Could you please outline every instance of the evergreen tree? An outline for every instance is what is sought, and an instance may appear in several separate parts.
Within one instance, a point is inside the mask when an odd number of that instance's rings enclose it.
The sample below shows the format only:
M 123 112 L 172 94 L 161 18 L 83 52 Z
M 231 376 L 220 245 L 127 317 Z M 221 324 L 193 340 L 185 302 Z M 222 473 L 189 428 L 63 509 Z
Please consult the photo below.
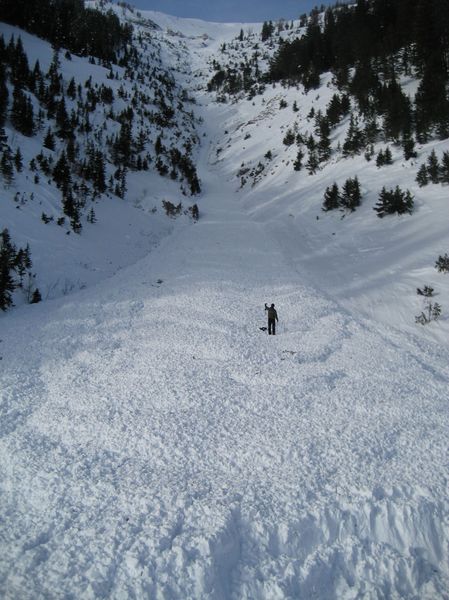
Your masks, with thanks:
M 274 31 L 274 26 L 272 22 L 273 21 L 266 22 L 266 21 L 263 23 L 261 35 L 262 42 L 265 41 L 271 37 Z
M 42 301 L 42 297 L 40 292 L 38 288 L 36 288 L 33 292 L 30 300 L 30 304 L 34 304 L 38 303 Z
M 422 79 L 415 97 L 416 110 L 415 113 L 417 137 L 420 141 L 425 142 L 431 134 L 433 129 L 439 126 L 446 129 L 449 116 L 449 103 L 446 90 L 448 81 L 447 69 L 444 58 L 434 56 L 426 65 Z
M 360 205 L 361 201 L 361 193 L 359 181 L 356 175 L 356 178 L 350 178 L 346 180 L 343 186 L 341 195 L 341 199 L 340 203 L 342 207 L 353 212 Z
M 433 184 L 439 183 L 440 177 L 440 166 L 435 150 L 433 149 L 427 160 L 427 173 L 430 180 Z
M 442 160 L 442 164 L 440 168 L 440 179 L 441 183 L 449 184 L 449 152 L 445 151 L 443 154 Z
M 87 221 L 92 224 L 96 223 L 97 221 L 96 215 L 93 207 L 92 207 L 89 212 L 87 216 Z
M 413 198 L 409 190 L 403 192 L 397 185 L 395 189 L 387 191 L 385 187 L 383 187 L 377 203 L 373 209 L 377 212 L 377 216 L 381 218 L 389 214 L 395 214 L 393 213 L 401 214 L 408 213 L 412 215 L 414 203 Z
M 67 90 L 67 95 L 71 100 L 75 100 L 76 98 L 76 84 L 74 78 L 72 77 L 68 85 Z
M 14 176 L 14 169 L 13 156 L 8 145 L 3 151 L 0 161 L 0 172 L 6 184 L 8 185 L 12 183 Z
M 74 199 L 72 191 L 69 188 L 63 195 L 63 213 L 69 217 L 72 230 L 76 233 L 81 233 L 82 227 L 80 220 L 80 213 L 78 205 L 75 199 Z
M 60 156 L 52 172 L 53 178 L 58 188 L 62 189 L 64 195 L 67 195 L 69 188 L 71 184 L 71 177 L 69 164 L 66 158 L 65 152 L 63 151 Z
M 341 100 L 339 94 L 334 94 L 332 97 L 326 110 L 326 116 L 331 127 L 335 126 L 340 122 L 342 115 Z
M 308 173 L 311 175 L 315 174 L 319 167 L 320 163 L 320 162 L 317 150 L 311 150 L 313 151 L 309 151 L 308 160 L 306 166 Z
M 290 146 L 294 144 L 295 142 L 295 136 L 294 132 L 290 129 L 288 129 L 283 139 L 283 144 L 287 146 Z
M 0 127 L 0 151 L 2 151 L 9 147 L 8 144 L 8 138 L 6 134 L 5 129 L 2 127 Z
M 339 189 L 337 183 L 334 183 L 331 187 L 327 187 L 324 195 L 324 199 L 322 209 L 325 212 L 336 209 L 340 206 L 340 194 Z
M 5 124 L 7 113 L 9 92 L 6 83 L 6 76 L 5 71 L 0 60 L 0 128 Z
M 32 104 L 28 96 L 24 93 L 19 85 L 15 85 L 13 92 L 13 101 L 10 118 L 13 125 L 19 132 L 28 137 L 33 135 L 35 126 L 34 121 L 34 114 Z
M 46 135 L 43 142 L 43 146 L 48 149 L 54 151 L 55 149 L 55 139 L 50 127 L 48 127 Z
M 364 140 L 366 144 L 374 144 L 378 141 L 380 130 L 378 125 L 377 120 L 375 115 L 368 117 L 366 119 L 364 130 L 362 135 Z
M 63 139 L 67 139 L 73 136 L 71 124 L 67 113 L 65 101 L 63 96 L 57 104 L 56 109 L 55 119 L 56 117 L 56 123 L 58 127 L 58 136 Z
M 418 183 L 419 187 L 423 187 L 427 185 L 429 181 L 428 173 L 427 168 L 425 164 L 422 164 L 419 169 L 416 178 L 416 182 Z
M 412 158 L 416 158 L 417 157 L 417 153 L 415 149 L 415 142 L 413 138 L 408 137 L 404 137 L 402 142 L 402 146 L 405 160 L 408 160 Z
M 410 100 L 403 92 L 401 87 L 397 82 L 395 78 L 391 82 L 383 87 L 379 94 L 380 97 L 379 104 L 380 111 L 384 114 L 384 134 L 386 139 L 391 139 L 396 141 L 400 139 L 402 135 L 409 135 L 412 127 L 412 108 Z
M 72 137 L 68 139 L 66 148 L 66 152 L 67 160 L 71 163 L 73 163 L 76 159 L 78 152 L 78 148 L 73 137 Z
M 296 171 L 300 171 L 302 168 L 302 163 L 304 156 L 304 152 L 300 149 L 298 149 L 297 155 L 295 160 L 294 163 L 294 170 Z
M 348 157 L 353 156 L 360 153 L 364 147 L 365 143 L 364 137 L 362 132 L 359 128 L 355 118 L 351 114 L 349 126 L 345 140 L 343 146 L 343 156 Z
M 5 311 L 13 304 L 12 299 L 12 294 L 16 287 L 12 274 L 16 257 L 16 250 L 11 241 L 8 229 L 4 229 L 0 234 L 0 310 Z
M 376 158 L 376 166 L 380 168 L 381 167 L 385 164 L 385 158 L 384 151 L 381 149 L 378 153 L 378 154 Z
M 330 126 L 327 118 L 323 117 L 319 120 L 318 127 L 319 131 L 318 154 L 320 162 L 324 162 L 330 159 L 331 154 L 330 131 Z
M 23 162 L 22 155 L 20 149 L 21 148 L 17 148 L 16 155 L 15 153 L 14 159 L 15 167 L 17 172 L 21 172 L 23 168 Z
M 118 165 L 121 164 L 126 166 L 130 165 L 132 150 L 132 135 L 131 124 L 128 122 L 123 122 L 121 126 L 119 134 L 116 137 L 113 147 L 114 164 Z

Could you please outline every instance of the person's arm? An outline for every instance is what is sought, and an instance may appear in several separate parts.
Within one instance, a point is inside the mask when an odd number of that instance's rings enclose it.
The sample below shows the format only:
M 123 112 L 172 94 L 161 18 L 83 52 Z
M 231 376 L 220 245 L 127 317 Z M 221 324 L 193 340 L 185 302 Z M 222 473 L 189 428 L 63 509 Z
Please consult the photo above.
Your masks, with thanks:
M 275 314 L 276 314 L 276 321 L 280 320 L 278 319 L 277 310 Z

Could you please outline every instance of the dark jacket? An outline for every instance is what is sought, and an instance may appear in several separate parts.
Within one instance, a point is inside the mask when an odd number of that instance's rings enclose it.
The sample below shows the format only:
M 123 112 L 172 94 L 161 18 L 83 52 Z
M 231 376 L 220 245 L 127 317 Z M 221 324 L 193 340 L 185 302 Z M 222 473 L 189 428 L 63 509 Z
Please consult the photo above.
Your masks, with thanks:
M 278 317 L 277 312 L 274 307 L 268 307 L 266 304 L 265 307 L 266 312 L 267 310 L 268 315 L 268 319 L 278 321 Z

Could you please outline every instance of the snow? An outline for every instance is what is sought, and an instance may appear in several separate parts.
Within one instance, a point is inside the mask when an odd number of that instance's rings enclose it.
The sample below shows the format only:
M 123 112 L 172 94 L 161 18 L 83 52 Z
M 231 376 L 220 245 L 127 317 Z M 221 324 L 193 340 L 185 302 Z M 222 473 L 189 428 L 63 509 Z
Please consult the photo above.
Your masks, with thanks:
M 97 205 L 102 216 L 76 247 L 101 265 L 110 251 L 111 271 L 97 276 L 83 289 L 36 305 L 20 306 L 0 318 L 1 465 L 0 586 L 4 598 L 215 598 L 449 599 L 448 407 L 449 355 L 447 318 L 423 328 L 414 324 L 416 284 L 433 283 L 445 300 L 448 278 L 433 269 L 434 259 L 447 249 L 447 193 L 443 187 L 415 188 L 418 214 L 379 220 L 372 209 L 380 185 L 411 185 L 417 167 L 397 161 L 381 170 L 361 158 L 333 162 L 315 176 L 292 171 L 293 150 L 282 146 L 283 131 L 293 120 L 291 109 L 267 111 L 267 105 L 281 94 L 291 104 L 296 91 L 276 88 L 253 100 L 217 106 L 206 93 L 198 93 L 197 115 L 204 117 L 198 166 L 203 186 L 199 222 L 173 221 L 148 210 L 163 195 L 163 184 L 136 178 L 131 193 L 141 196 L 145 211 L 117 200 Z M 358 173 L 367 196 L 354 216 L 326 215 L 320 209 L 325 186 Z M 241 189 L 236 174 L 242 162 L 257 163 L 271 147 L 277 154 L 269 168 L 273 175 Z M 268 336 L 258 328 L 265 325 L 264 302 L 274 302 L 279 313 L 278 336 Z M 189 49 L 192 73 L 206 69 L 197 41 L 179 38 L 180 47 Z M 302 116 L 318 101 L 315 93 L 302 97 Z M 121 239 L 126 231 L 133 239 L 140 227 L 139 244 Z M 205 32 L 189 20 L 189 35 Z M 157 236 L 154 245 L 144 236 Z M 422 148 L 417 163 L 427 156 Z

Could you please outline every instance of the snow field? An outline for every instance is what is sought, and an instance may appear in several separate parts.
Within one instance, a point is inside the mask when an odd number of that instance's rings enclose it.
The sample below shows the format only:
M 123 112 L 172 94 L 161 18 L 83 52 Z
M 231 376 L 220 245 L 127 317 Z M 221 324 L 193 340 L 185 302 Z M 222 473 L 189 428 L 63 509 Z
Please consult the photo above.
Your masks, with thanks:
M 441 461 L 447 444 L 447 354 L 440 355 L 357 320 L 302 283 L 264 227 L 248 220 L 235 203 L 224 206 L 224 196 L 207 202 L 204 219 L 163 243 L 153 255 L 97 287 L 64 299 L 17 311 L 6 323 L 2 346 L 8 349 L 1 364 L 10 378 L 2 393 L 11 427 L 3 430 L 0 453 L 7 457 L 2 478 L 4 514 L 11 516 L 3 533 L 5 552 L 0 562 L 1 586 L 7 598 L 61 597 L 262 598 L 319 598 L 446 597 L 448 521 L 445 497 L 446 473 Z M 257 328 L 264 324 L 263 304 L 274 300 L 280 312 L 279 336 L 271 338 Z M 22 363 L 25 347 L 31 371 Z
M 409 182 L 397 165 L 379 172 L 360 159 L 330 165 L 315 177 L 292 172 L 292 151 L 280 150 L 270 178 L 236 194 L 240 162 L 256 162 L 281 139 L 292 113 L 274 110 L 281 88 L 266 92 L 267 109 L 259 100 L 216 107 L 201 93 L 196 111 L 204 118 L 204 139 L 199 164 L 204 190 L 198 224 L 154 219 L 118 202 L 105 208 L 93 232 L 100 231 L 104 249 L 110 244 L 112 267 L 127 267 L 94 286 L 62 298 L 16 309 L 1 320 L 0 365 L 0 464 L 0 592 L 4 598 L 219 599 L 391 599 L 449 599 L 449 538 L 447 456 L 449 358 L 444 323 L 432 333 L 404 325 L 411 316 L 402 309 L 404 289 L 430 273 L 437 246 L 447 239 L 441 188 L 429 189 L 419 206 L 424 220 L 375 220 L 372 197 L 349 219 L 319 213 L 323 189 L 338 176 L 339 183 L 364 168 L 363 186 L 372 194 L 387 172 L 387 182 Z M 191 39 L 169 36 L 190 52 L 192 74 L 205 69 L 204 52 L 212 52 L 240 30 L 189 22 Z M 139 176 L 130 184 L 132 201 L 146 210 L 166 196 L 160 181 Z M 280 319 L 277 337 L 269 337 L 258 328 L 265 325 L 264 302 L 276 302 Z M 398 283 L 388 301 L 376 294 Z M 317 99 L 309 95 L 300 110 L 305 113 Z M 93 244 L 80 261 L 95 248 L 87 226 L 82 237 Z M 161 26 L 176 30 L 168 16 Z M 133 237 L 136 226 L 140 232 L 138 245 Z M 208 32 L 217 39 L 197 37 Z M 114 223 L 117 234 L 107 236 Z

